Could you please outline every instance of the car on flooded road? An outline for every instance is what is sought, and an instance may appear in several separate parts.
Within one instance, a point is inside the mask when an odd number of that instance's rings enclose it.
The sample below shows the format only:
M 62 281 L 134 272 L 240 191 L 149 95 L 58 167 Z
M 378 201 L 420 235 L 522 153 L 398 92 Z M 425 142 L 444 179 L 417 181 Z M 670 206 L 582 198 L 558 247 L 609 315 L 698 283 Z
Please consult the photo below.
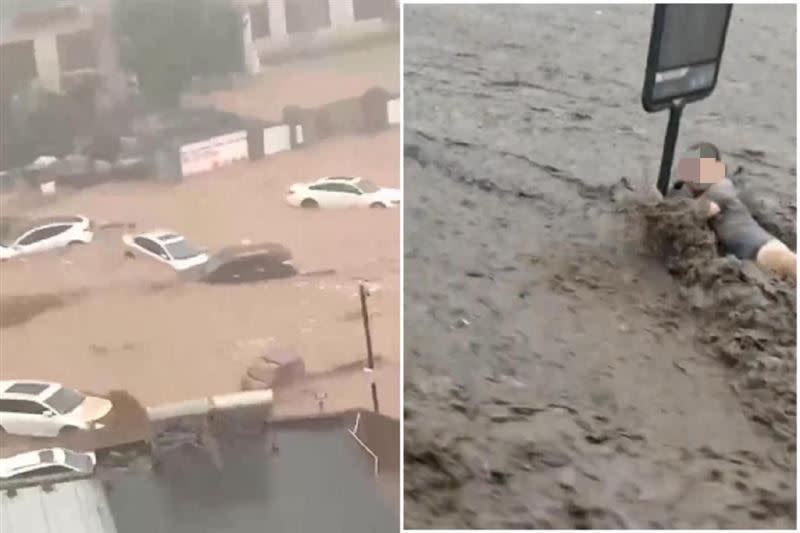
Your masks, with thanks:
M 295 276 L 299 273 L 293 264 L 291 251 L 284 246 L 276 243 L 262 243 L 250 245 L 232 246 L 219 251 L 200 269 L 201 281 L 213 284 L 234 284 L 266 281 L 276 279 L 283 279 Z
M 78 244 L 87 244 L 92 242 L 94 236 L 93 223 L 87 217 L 80 215 L 72 216 L 56 216 L 31 220 L 7 218 L 0 219 L 0 260 L 6 260 L 15 257 L 54 250 Z
M 0 460 L 0 479 L 7 479 L 25 477 L 34 477 L 50 475 L 70 474 L 89 475 L 93 473 L 96 463 L 96 455 L 92 452 L 77 452 L 62 448 L 49 448 L 20 453 Z
M 135 251 L 168 265 L 176 271 L 184 271 L 208 263 L 209 257 L 206 251 L 196 248 L 187 241 L 184 236 L 170 230 L 155 230 L 150 232 L 134 235 L 127 234 L 122 237 L 123 243 Z
M 56 437 L 66 431 L 77 429 L 86 430 L 98 429 L 103 426 L 97 422 L 112 410 L 112 402 L 104 398 L 87 395 L 57 383 L 28 380 L 0 380 L 0 430 L 10 434 L 43 437 Z
M 370 181 L 359 177 L 326 177 L 310 183 L 298 183 L 291 185 L 286 199 L 289 204 L 295 207 L 332 209 L 361 207 L 380 208 L 399 207 L 401 200 L 401 193 L 400 189 L 379 187 Z

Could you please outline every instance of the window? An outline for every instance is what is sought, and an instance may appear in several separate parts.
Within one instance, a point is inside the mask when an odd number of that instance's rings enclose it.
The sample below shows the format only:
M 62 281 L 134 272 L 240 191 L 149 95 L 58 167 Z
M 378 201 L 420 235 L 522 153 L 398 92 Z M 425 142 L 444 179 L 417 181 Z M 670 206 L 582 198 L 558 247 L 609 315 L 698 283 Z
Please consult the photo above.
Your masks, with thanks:
M 44 406 L 36 402 L 24 400 L 4 399 L 6 400 L 0 400 L 0 410 L 7 413 L 28 414 L 43 414 L 46 410 Z
M 331 23 L 329 7 L 329 0 L 285 0 L 285 13 L 287 33 L 294 33 L 311 32 L 318 29 L 331 27 Z
M 85 398 L 82 394 L 74 390 L 66 388 L 61 388 L 44 401 L 51 408 L 59 413 L 64 414 L 68 413 L 72 411 L 84 402 Z
M 359 195 L 362 194 L 360 190 L 353 186 L 346 184 L 339 184 L 338 186 L 340 192 Z
M 65 474 L 72 472 L 70 469 L 59 465 L 50 465 L 33 469 L 33 470 L 14 476 L 20 478 L 35 478 L 53 475 Z
M 28 245 L 36 243 L 40 241 L 54 237 L 68 230 L 72 226 L 66 225 L 56 225 L 34 230 L 23 237 L 19 242 L 20 245 Z
M 141 237 L 137 237 L 134 241 L 136 244 L 145 250 L 156 255 L 162 256 L 162 257 L 166 255 L 164 251 L 161 246 L 154 242 L 149 239 Z
M 315 185 L 310 187 L 310 189 L 315 190 L 330 192 L 346 193 L 355 194 L 361 194 L 361 192 L 356 188 L 352 186 L 345 183 L 340 183 L 330 182 L 332 183 L 327 183 Z
M 267 2 L 263 2 L 261 3 L 248 6 L 251 24 L 251 31 L 253 40 L 264 38 L 270 36 L 269 11 Z
M 32 40 L 1 44 L 0 47 L 0 87 L 5 92 L 14 92 L 24 87 L 38 76 L 34 50 L 34 44 Z
M 85 69 L 91 69 L 96 67 L 96 52 L 93 34 L 91 30 L 85 30 L 72 33 L 57 35 L 57 46 L 60 70 L 62 72 L 67 72 Z
M 45 391 L 49 386 L 48 384 L 36 383 L 16 383 L 6 389 L 6 393 L 23 394 L 37 395 Z
M 356 21 L 372 19 L 390 19 L 396 16 L 395 12 L 399 10 L 399 6 L 396 0 L 353 0 L 353 9 L 354 17 Z

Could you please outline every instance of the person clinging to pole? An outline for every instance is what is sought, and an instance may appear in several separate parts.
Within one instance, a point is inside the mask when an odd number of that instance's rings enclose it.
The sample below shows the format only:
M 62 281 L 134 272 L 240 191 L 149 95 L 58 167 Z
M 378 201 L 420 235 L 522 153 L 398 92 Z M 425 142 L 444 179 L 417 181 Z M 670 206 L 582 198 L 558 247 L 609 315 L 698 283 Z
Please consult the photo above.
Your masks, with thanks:
M 718 148 L 711 143 L 701 142 L 690 147 L 689 152 L 680 159 L 678 166 L 678 178 L 673 187 L 679 189 L 685 186 L 699 203 L 698 206 L 709 222 L 723 248 L 741 260 L 752 260 L 761 267 L 782 277 L 796 279 L 796 255 L 788 246 L 761 227 L 741 200 L 733 183 L 727 178 L 725 164 L 722 162 Z

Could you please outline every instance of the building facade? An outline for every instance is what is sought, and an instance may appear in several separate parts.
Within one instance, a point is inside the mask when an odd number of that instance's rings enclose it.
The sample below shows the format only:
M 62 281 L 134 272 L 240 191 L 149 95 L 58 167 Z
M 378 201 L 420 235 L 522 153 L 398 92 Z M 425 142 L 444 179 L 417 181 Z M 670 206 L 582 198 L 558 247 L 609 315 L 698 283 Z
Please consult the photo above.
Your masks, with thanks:
M 318 49 L 394 30 L 398 27 L 400 9 L 398 0 L 234 0 L 234 4 L 242 10 L 244 24 L 243 41 L 246 70 L 251 73 L 257 73 L 261 62 L 290 53 Z

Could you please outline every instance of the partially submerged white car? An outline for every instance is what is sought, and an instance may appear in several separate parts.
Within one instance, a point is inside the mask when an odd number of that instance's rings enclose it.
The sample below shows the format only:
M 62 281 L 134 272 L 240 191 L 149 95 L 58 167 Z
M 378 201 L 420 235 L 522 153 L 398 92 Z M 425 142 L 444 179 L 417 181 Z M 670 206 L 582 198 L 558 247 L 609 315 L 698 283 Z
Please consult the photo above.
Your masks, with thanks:
M 78 391 L 52 382 L 26 380 L 0 380 L 0 430 L 10 434 L 43 437 L 57 437 L 64 431 L 77 429 L 84 430 L 100 429 L 103 425 L 97 422 L 112 410 L 112 402 L 108 399 L 86 395 Z
M 367 180 L 357 177 L 326 177 L 310 183 L 298 183 L 291 185 L 287 198 L 287 202 L 294 207 L 315 208 L 342 208 L 361 207 L 384 208 L 399 206 L 401 201 L 401 190 L 392 188 L 382 188 Z
M 81 215 L 70 216 L 52 217 L 29 221 L 6 219 L 0 221 L 0 260 L 6 260 L 14 257 L 53 250 L 76 244 L 87 244 L 92 242 L 94 235 L 92 222 L 86 217 Z
M 182 271 L 202 265 L 208 262 L 209 256 L 206 251 L 198 249 L 188 243 L 183 236 L 172 231 L 166 230 L 157 230 L 136 235 L 123 234 L 122 241 L 129 247 L 143 254 L 168 265 L 177 271 Z
M 92 452 L 77 452 L 61 448 L 48 448 L 35 451 L 25 452 L 6 458 L 0 459 L 0 479 L 8 479 L 18 477 L 28 477 L 72 473 L 84 475 L 89 475 L 93 473 L 96 465 L 96 455 Z

